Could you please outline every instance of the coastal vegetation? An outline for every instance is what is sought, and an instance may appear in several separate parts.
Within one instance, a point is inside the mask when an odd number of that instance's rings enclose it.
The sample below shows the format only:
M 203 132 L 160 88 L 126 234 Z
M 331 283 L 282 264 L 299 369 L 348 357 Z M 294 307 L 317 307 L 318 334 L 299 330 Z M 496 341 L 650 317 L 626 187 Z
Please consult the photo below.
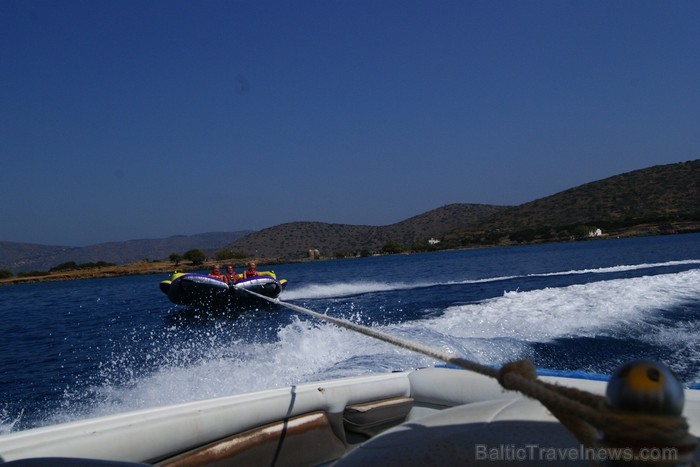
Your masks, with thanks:
M 73 261 L 68 261 L 60 264 L 49 269 L 48 273 L 57 272 L 74 270 L 83 269 L 89 269 L 100 268 L 114 265 L 114 263 L 110 263 L 103 261 L 91 262 L 78 264 Z
M 323 258 L 342 258 L 384 254 L 424 252 L 445 249 L 503 246 L 531 243 L 591 240 L 617 237 L 700 232 L 700 160 L 635 171 L 577 187 L 518 206 L 500 206 L 459 203 L 443 206 L 394 224 L 383 226 L 362 226 L 313 222 L 291 222 L 255 232 L 241 232 L 229 243 L 215 247 L 203 241 L 200 248 L 191 248 L 183 253 L 171 253 L 167 260 L 131 261 L 133 273 L 168 271 L 175 269 L 202 268 L 212 261 L 242 263 L 249 258 L 264 263 L 313 260 Z M 49 278 L 65 277 L 70 271 L 72 277 L 82 270 L 85 277 L 115 274 L 116 265 L 107 267 L 107 262 L 79 263 L 68 261 L 51 268 L 47 274 L 30 268 L 21 275 Z M 93 247 L 92 254 L 99 258 L 103 252 L 126 251 L 132 242 L 124 242 L 118 249 L 109 243 L 109 250 Z M 31 264 L 26 258 L 40 256 L 26 244 L 18 244 L 25 252 L 24 258 L 15 264 Z M 0 262 L 0 281 L 12 280 L 12 269 Z M 181 238 L 162 239 L 168 245 Z M 218 241 L 226 237 L 217 234 Z
M 385 226 L 356 226 L 310 222 L 297 222 L 275 226 L 240 238 L 230 247 L 254 253 L 259 257 L 270 258 L 280 257 L 303 259 L 310 248 L 318 249 L 326 257 L 335 252 L 348 252 L 357 257 L 364 248 L 375 254 L 390 251 L 430 251 L 442 249 L 502 246 L 536 242 L 566 241 L 629 236 L 679 233 L 700 231 L 700 160 L 653 167 L 586 184 L 518 206 L 500 206 L 469 204 L 452 204 L 429 211 L 396 224 Z M 599 228 L 602 235 L 591 237 Z
M 195 265 L 199 265 L 203 264 L 206 259 L 206 254 L 202 250 L 198 249 L 191 249 L 183 254 L 183 258 L 191 262 Z
M 215 255 L 215 259 L 219 261 L 232 260 L 230 259 L 238 260 L 242 260 L 246 259 L 249 255 L 244 251 L 238 250 L 234 250 L 230 248 L 223 248 L 225 249 L 218 250 Z

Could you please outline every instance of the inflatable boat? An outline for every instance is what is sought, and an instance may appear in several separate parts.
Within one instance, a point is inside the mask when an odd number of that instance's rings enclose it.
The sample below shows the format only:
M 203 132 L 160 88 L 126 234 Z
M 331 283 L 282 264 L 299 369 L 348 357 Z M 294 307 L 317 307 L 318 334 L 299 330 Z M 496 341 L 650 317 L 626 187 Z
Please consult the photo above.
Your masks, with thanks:
M 160 282 L 160 289 L 174 304 L 207 309 L 215 309 L 230 308 L 260 301 L 257 295 L 272 299 L 277 298 L 287 285 L 286 279 L 278 280 L 274 271 L 259 271 L 257 276 L 244 279 L 241 274 L 237 283 L 232 286 L 218 279 L 204 274 L 192 273 L 174 273 L 171 278 Z
M 553 403 L 546 404 L 514 391 L 506 391 L 496 379 L 464 370 L 443 367 L 331 380 L 174 405 L 32 429 L 0 436 L 0 464 L 9 466 L 48 465 L 56 466 L 91 465 L 110 466 L 147 465 L 170 466 L 235 465 L 316 466 L 398 465 L 402 466 L 502 464 L 533 465 L 590 464 L 611 461 L 658 461 L 654 465 L 684 465 L 697 456 L 695 433 L 700 433 L 700 390 L 682 389 L 670 399 L 664 372 L 644 363 L 612 377 L 609 382 L 553 376 L 537 376 L 543 388 L 558 388 L 563 395 L 582 393 L 593 402 L 589 409 L 595 413 L 581 424 L 609 417 L 618 434 L 579 435 L 554 416 Z M 628 439 L 619 437 L 619 427 L 608 406 L 616 394 L 649 404 L 651 414 L 639 414 L 638 423 L 627 424 Z M 655 402 L 682 409 L 682 416 L 659 416 Z M 578 408 L 562 405 L 565 421 L 580 417 Z M 624 404 L 620 413 L 635 416 Z M 634 462 L 621 462 L 625 465 L 641 465 Z

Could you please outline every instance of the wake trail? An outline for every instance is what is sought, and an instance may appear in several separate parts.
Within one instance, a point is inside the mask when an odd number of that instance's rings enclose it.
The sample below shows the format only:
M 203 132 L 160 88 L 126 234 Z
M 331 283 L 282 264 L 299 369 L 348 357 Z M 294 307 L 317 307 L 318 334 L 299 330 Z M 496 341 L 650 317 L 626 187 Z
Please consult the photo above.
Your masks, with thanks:
M 634 265 L 621 265 L 597 268 L 575 269 L 571 270 L 500 276 L 475 279 L 453 280 L 434 282 L 418 282 L 414 283 L 400 282 L 366 281 L 342 282 L 323 284 L 316 284 L 305 286 L 297 290 L 286 291 L 283 298 L 287 300 L 343 298 L 373 293 L 426 288 L 441 286 L 479 284 L 501 282 L 529 278 L 595 274 L 610 274 L 622 272 L 680 266 L 700 265 L 700 260 L 690 259 L 655 263 L 642 263 Z

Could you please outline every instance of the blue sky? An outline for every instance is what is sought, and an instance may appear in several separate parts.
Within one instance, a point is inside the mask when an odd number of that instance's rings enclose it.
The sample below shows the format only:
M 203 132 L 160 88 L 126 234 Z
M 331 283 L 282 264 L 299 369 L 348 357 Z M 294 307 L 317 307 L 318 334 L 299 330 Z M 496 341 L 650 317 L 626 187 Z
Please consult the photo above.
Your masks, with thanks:
M 71 246 L 215 231 L 255 230 L 297 220 L 362 225 L 388 225 L 452 202 L 516 205 L 623 172 L 700 158 L 700 1 L 498 1 L 299 0 L 295 1 L 1 0 L 0 13 L 0 240 Z

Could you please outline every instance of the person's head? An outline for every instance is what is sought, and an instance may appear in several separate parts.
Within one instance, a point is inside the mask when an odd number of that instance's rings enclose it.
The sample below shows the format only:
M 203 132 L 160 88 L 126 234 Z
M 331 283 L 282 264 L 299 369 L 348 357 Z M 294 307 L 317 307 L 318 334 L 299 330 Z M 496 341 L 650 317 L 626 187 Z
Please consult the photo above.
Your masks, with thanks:
M 232 265 L 227 265 L 226 267 L 227 273 L 233 273 L 234 271 L 234 269 Z
M 256 269 L 256 264 L 253 262 L 249 262 L 248 265 L 249 269 L 253 270 Z
M 217 273 L 221 272 L 220 271 L 220 266 L 218 265 L 214 265 L 212 268 L 212 272 Z

